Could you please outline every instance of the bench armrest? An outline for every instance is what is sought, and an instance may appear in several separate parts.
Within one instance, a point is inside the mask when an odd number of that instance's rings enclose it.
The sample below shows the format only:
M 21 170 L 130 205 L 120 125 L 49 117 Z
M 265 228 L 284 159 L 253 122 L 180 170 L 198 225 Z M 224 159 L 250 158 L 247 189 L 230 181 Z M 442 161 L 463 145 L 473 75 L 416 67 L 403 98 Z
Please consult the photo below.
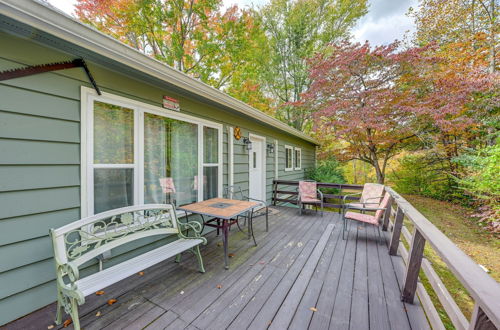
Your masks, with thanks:
M 203 244 L 207 244 L 207 242 L 206 238 L 205 238 L 200 235 L 202 230 L 202 226 L 199 222 L 195 221 L 189 221 L 191 222 L 183 223 L 178 223 L 179 228 L 179 232 L 178 236 L 181 238 L 188 239 L 201 239 L 203 242 Z M 193 232 L 193 236 L 188 236 L 184 235 L 183 231 L 187 231 L 185 230 L 192 230 Z
M 57 285 L 59 290 L 67 296 L 70 297 L 75 298 L 79 304 L 83 304 L 85 300 L 84 295 L 77 289 L 76 283 L 79 279 L 79 270 L 77 265 L 72 262 L 69 262 L 64 264 L 58 264 L 56 269 L 57 271 Z M 69 283 L 64 283 L 64 279 L 65 275 L 68 279 Z

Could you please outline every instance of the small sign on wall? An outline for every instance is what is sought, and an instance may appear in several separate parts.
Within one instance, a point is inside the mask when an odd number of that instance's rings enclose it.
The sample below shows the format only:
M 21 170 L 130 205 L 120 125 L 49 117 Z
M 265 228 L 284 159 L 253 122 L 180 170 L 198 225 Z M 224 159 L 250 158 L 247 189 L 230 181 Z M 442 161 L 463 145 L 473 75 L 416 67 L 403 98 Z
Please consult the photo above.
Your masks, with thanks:
M 176 111 L 180 111 L 179 101 L 178 100 L 168 96 L 163 96 L 163 107 L 167 109 Z

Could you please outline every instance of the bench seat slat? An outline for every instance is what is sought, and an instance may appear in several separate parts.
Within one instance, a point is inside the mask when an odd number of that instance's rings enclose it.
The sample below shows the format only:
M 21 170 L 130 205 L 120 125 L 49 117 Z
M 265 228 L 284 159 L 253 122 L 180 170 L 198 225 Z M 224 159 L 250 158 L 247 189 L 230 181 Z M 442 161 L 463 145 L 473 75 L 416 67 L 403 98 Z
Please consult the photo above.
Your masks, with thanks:
M 191 248 L 202 243 L 202 239 L 179 239 L 173 242 L 123 262 L 99 272 L 88 276 L 77 281 L 76 284 L 78 288 L 85 296 L 89 295 L 121 280 L 126 278 L 131 275 L 145 269 Z

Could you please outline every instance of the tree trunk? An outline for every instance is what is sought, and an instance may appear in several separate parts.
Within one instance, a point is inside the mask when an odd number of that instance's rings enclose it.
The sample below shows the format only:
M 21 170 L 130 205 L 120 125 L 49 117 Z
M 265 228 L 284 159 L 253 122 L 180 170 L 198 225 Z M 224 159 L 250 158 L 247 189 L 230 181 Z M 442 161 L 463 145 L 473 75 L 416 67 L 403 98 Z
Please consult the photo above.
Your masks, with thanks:
M 496 21 L 495 10 L 495 0 L 490 0 L 490 62 L 489 69 L 490 73 L 494 73 L 496 69 L 495 57 L 496 57 L 495 49 L 496 45 L 495 36 L 495 25 Z
M 377 183 L 382 184 L 384 184 L 385 178 L 385 174 L 380 168 L 377 163 L 377 165 L 373 167 L 375 167 L 377 179 Z

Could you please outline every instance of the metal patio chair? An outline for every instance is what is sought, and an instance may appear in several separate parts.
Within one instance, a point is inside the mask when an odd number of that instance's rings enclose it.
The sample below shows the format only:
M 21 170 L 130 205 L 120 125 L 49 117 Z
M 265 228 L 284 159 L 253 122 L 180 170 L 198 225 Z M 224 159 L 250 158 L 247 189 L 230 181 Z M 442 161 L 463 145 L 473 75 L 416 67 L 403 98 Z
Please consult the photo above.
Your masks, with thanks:
M 170 204 L 177 205 L 176 202 L 176 190 L 174 182 L 172 177 L 165 177 L 163 178 L 159 178 L 159 181 L 162 191 L 165 195 L 165 202 L 166 204 Z
M 370 203 L 370 205 L 366 204 L 368 206 L 362 206 L 362 207 L 354 205 L 355 203 L 350 204 L 346 204 L 343 210 L 342 216 L 343 220 L 343 239 L 345 239 L 345 234 L 347 230 L 347 220 L 352 220 L 365 223 L 379 227 L 383 216 L 387 208 L 391 206 L 389 205 L 390 199 L 390 194 L 386 193 L 383 198 L 381 202 L 377 205 Z M 364 212 L 375 212 L 374 215 L 367 214 Z M 347 210 L 354 210 L 360 212 L 352 212 Z
M 268 221 L 269 209 L 267 204 L 265 201 L 257 199 L 244 195 L 241 186 L 232 185 L 234 186 L 228 186 L 224 188 L 223 193 L 224 198 L 241 200 L 259 202 L 262 206 L 263 209 L 265 209 L 263 215 L 265 215 L 266 227 L 266 233 L 269 229 L 268 225 Z M 238 217 L 244 218 L 244 223 L 245 225 L 248 219 L 248 215 L 242 215 Z M 259 216 L 259 213 L 256 216 L 254 212 L 254 218 Z
M 317 213 L 318 205 L 321 207 L 321 216 L 323 216 L 323 205 L 324 201 L 323 194 L 317 187 L 317 182 L 312 180 L 302 180 L 304 181 L 299 181 L 297 203 L 300 210 L 300 215 L 302 215 L 302 211 L 305 205 L 314 205 Z
M 376 206 L 380 204 L 381 200 L 384 196 L 384 185 L 375 183 L 365 183 L 362 192 L 358 193 L 347 194 L 343 196 L 342 203 L 342 209 L 338 209 L 340 214 L 347 205 L 358 207 Z M 351 203 L 347 202 L 347 197 L 355 196 L 360 195 L 360 201 Z

